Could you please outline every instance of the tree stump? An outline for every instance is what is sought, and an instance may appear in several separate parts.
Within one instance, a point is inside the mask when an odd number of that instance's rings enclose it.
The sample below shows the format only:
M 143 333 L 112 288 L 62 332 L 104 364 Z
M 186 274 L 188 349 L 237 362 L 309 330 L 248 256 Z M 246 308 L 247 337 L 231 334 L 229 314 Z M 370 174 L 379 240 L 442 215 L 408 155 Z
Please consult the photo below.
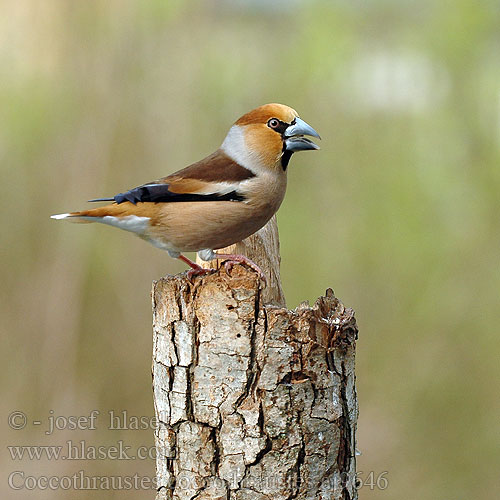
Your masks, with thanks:
M 238 265 L 232 269 L 230 277 L 223 268 L 191 282 L 183 275 L 165 277 L 153 284 L 154 343 L 153 354 L 153 386 L 157 427 L 155 433 L 157 453 L 157 500 L 215 500 L 356 499 L 355 468 L 355 433 L 357 417 L 354 364 L 357 330 L 353 311 L 344 307 L 330 289 L 311 307 L 305 302 L 292 311 L 266 303 L 264 295 L 280 298 L 275 289 L 267 291 L 253 271 Z
M 265 304 L 286 307 L 285 297 L 282 288 L 280 274 L 280 264 L 279 239 L 276 215 L 274 215 L 268 223 L 260 230 L 249 238 L 228 247 L 219 250 L 219 253 L 232 254 L 242 254 L 248 257 L 256 263 L 265 274 L 267 281 L 267 285 L 262 290 L 262 298 Z M 206 269 L 220 269 L 221 261 L 215 260 L 207 262 L 197 258 L 197 263 Z

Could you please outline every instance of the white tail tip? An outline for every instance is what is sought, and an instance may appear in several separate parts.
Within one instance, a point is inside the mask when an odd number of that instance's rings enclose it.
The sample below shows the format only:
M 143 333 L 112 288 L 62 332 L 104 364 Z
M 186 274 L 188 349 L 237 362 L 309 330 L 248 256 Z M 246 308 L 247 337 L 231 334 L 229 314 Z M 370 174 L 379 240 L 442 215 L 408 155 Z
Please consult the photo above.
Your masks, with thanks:
M 58 214 L 50 216 L 50 218 L 55 219 L 64 219 L 69 217 L 72 215 L 69 213 L 65 213 L 63 214 Z

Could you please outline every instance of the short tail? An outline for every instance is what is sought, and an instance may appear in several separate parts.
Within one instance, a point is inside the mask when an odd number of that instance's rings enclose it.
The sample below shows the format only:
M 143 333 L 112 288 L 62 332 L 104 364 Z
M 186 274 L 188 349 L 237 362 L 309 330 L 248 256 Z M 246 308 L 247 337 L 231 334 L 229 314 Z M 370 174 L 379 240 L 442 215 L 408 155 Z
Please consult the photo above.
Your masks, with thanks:
M 64 220 L 70 222 L 78 223 L 101 222 L 103 217 L 104 216 L 108 215 L 109 211 L 102 210 L 105 207 L 101 207 L 98 209 L 88 210 L 76 212 L 57 214 L 49 216 L 53 219 L 60 220 Z
M 57 220 L 63 220 L 81 223 L 97 222 L 112 226 L 141 235 L 142 237 L 148 229 L 151 219 L 151 215 L 150 211 L 153 210 L 153 215 L 155 208 L 150 206 L 155 204 L 142 204 L 135 205 L 129 202 L 125 202 L 120 204 L 111 204 L 106 206 L 93 209 L 76 212 L 53 215 L 50 217 Z M 143 206 L 148 205 L 148 207 Z
M 149 225 L 151 216 L 155 214 L 156 206 L 150 203 L 146 204 L 142 203 L 135 205 L 129 202 L 125 202 L 120 204 L 115 203 L 101 207 L 82 211 L 52 215 L 51 218 L 58 220 L 65 220 L 71 222 L 83 223 L 96 222 L 114 226 L 122 229 L 140 234 L 143 234 Z
M 60 219 L 65 219 L 72 216 L 71 215 L 70 213 L 65 213 L 63 214 L 59 214 L 51 215 L 50 218 L 59 220 Z
M 51 215 L 50 218 L 58 220 L 65 220 L 71 222 L 81 223 L 92 222 L 92 218 L 83 218 L 81 217 L 79 212 L 76 212 L 72 213 L 65 213 L 61 214 Z

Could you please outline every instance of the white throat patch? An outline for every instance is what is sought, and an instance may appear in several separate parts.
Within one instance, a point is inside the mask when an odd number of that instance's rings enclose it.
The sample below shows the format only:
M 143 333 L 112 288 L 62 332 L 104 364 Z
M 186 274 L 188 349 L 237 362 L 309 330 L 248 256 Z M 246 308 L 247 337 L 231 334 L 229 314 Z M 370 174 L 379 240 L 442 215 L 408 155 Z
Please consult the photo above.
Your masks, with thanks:
M 220 149 L 229 157 L 237 163 L 256 174 L 261 167 L 259 158 L 257 154 L 250 152 L 246 144 L 243 129 L 237 125 L 233 125 L 230 129 L 222 144 Z

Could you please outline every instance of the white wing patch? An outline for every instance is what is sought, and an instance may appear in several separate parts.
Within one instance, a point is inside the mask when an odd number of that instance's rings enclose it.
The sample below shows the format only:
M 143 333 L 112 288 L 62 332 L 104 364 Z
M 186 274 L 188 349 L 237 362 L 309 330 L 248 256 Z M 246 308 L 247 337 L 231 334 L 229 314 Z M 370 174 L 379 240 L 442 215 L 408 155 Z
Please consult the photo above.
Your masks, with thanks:
M 209 195 L 214 194 L 219 195 L 223 195 L 231 192 L 237 190 L 241 183 L 241 182 L 211 182 L 205 186 L 190 193 L 189 194 Z M 152 183 L 143 186 L 154 187 L 158 186 L 167 188 L 167 185 L 163 183 L 162 184 L 156 183 Z M 68 214 L 60 214 L 63 215 L 70 215 Z M 56 218 L 56 215 L 51 217 Z
M 219 195 L 223 195 L 231 192 L 237 190 L 241 183 L 233 182 L 234 183 L 224 182 L 212 182 L 203 188 L 192 193 L 194 194 L 207 195 L 214 194 Z

